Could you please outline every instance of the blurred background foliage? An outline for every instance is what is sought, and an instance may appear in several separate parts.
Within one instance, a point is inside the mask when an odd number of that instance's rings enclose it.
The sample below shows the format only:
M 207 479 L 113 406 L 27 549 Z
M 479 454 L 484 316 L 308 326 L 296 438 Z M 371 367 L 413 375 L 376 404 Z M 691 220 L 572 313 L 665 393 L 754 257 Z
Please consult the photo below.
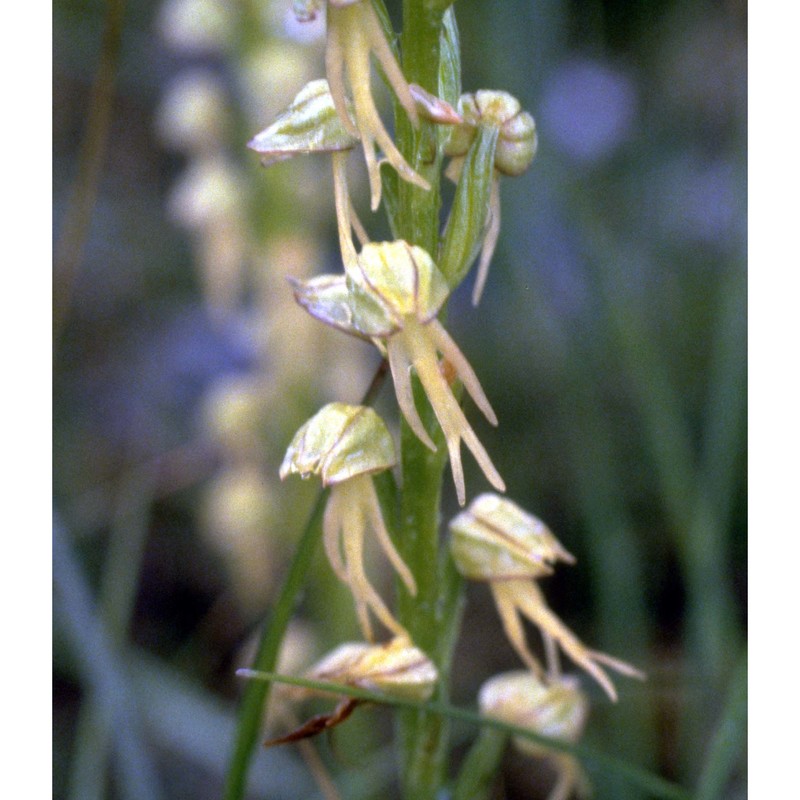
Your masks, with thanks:
M 324 401 L 357 401 L 370 382 L 377 358 L 367 346 L 323 329 L 294 305 L 284 276 L 339 270 L 328 163 L 314 158 L 263 170 L 245 145 L 309 80 L 322 75 L 320 27 L 292 23 L 290 0 L 146 0 L 136 3 L 54 0 L 53 186 L 56 253 L 54 292 L 54 798 L 218 798 L 232 741 L 239 687 L 233 670 L 246 662 L 311 507 L 315 488 L 295 481 L 278 486 L 277 468 L 294 429 Z M 720 746 L 720 721 L 741 716 L 746 618 L 746 4 L 737 0 L 506 0 L 496 3 L 458 1 L 465 89 L 502 88 L 514 93 L 537 120 L 540 152 L 526 176 L 502 182 L 503 227 L 484 299 L 476 311 L 469 302 L 471 275 L 450 302 L 450 330 L 474 365 L 502 423 L 496 431 L 475 422 L 515 501 L 543 518 L 579 560 L 544 585 L 552 605 L 584 639 L 648 670 L 646 685 L 620 681 L 621 702 L 614 707 L 596 694 L 586 742 L 710 797 L 746 796 L 742 725 Z M 394 784 L 389 713 L 364 710 L 318 749 L 346 797 L 388 797 Z M 351 601 L 320 558 L 285 647 L 285 670 L 297 670 L 356 631 Z M 482 680 L 517 663 L 499 630 L 486 587 L 469 587 L 466 623 L 457 649 L 454 702 L 470 706 Z M 251 781 L 253 798 L 312 797 L 316 791 L 307 763 L 290 747 L 257 754 Z M 495 797 L 545 797 L 548 772 L 509 751 Z M 107 133 L 83 150 L 100 63 L 116 80 Z M 103 157 L 89 225 L 71 227 L 89 152 Z M 597 797 L 641 797 L 628 783 L 593 774 Z M 375 237 L 386 230 L 367 210 L 363 183 L 356 202 Z M 475 464 L 466 463 L 470 494 L 485 488 Z M 456 764 L 475 731 L 456 728 Z M 383 392 L 378 407 L 395 419 L 390 393 Z M 456 510 L 447 482 L 444 518 Z

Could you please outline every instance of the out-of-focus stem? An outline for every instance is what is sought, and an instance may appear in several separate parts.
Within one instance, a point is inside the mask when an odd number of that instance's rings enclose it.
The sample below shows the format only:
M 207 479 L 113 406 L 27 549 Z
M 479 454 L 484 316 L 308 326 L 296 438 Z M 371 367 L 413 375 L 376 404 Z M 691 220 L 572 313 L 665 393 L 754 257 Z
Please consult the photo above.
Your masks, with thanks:
M 58 344 L 68 312 L 84 246 L 86 241 L 104 160 L 113 107 L 114 87 L 121 43 L 125 0 L 108 0 L 100 61 L 92 88 L 85 131 L 80 150 L 77 174 L 56 246 L 54 259 L 53 306 L 53 336 L 54 346 Z

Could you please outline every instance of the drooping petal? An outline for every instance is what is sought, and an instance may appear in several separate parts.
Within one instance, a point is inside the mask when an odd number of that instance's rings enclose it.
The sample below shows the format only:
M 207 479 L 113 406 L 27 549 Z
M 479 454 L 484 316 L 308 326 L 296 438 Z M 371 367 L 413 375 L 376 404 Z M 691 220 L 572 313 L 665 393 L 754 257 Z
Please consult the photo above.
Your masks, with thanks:
M 371 480 L 365 482 L 364 492 L 365 511 L 380 546 L 411 595 L 416 595 L 416 585 L 413 575 L 395 547 L 390 537 L 383 518 L 374 485 Z
M 491 187 L 489 207 L 488 222 L 481 250 L 476 279 L 472 295 L 472 305 L 478 307 L 488 276 L 489 268 L 498 240 L 501 225 L 500 210 L 499 179 L 496 174 Z
M 399 101 L 405 110 L 414 127 L 418 127 L 419 121 L 416 106 L 410 88 L 387 40 L 374 8 L 369 1 L 363 3 L 362 23 L 371 48 L 383 70 Z
M 336 15 L 329 10 L 327 21 L 327 32 L 325 56 L 326 75 L 334 105 L 341 121 L 348 133 L 358 139 L 359 131 L 350 114 L 348 107 L 344 78 L 344 47 L 341 39 L 343 32 L 336 22 Z
M 344 519 L 350 524 L 342 530 L 343 543 L 349 584 L 356 603 L 357 612 L 363 633 L 368 640 L 372 641 L 372 631 L 367 610 L 371 610 L 384 626 L 398 636 L 408 636 L 407 631 L 393 616 L 384 602 L 367 578 L 364 568 L 363 544 L 366 531 L 365 506 L 369 501 L 365 499 L 362 491 L 366 486 L 366 482 L 371 482 L 369 478 L 364 478 L 360 487 L 346 486 L 348 496 L 345 501 L 348 505 Z
M 527 643 L 524 629 L 518 613 L 516 600 L 510 589 L 511 581 L 496 581 L 489 584 L 494 598 L 504 631 L 511 645 L 528 669 L 540 679 L 543 674 L 543 669 L 539 661 L 530 650 Z
M 459 504 L 463 506 L 466 501 L 466 495 L 459 443 L 463 440 L 472 453 L 490 483 L 499 491 L 505 491 L 505 485 L 488 454 L 466 419 L 447 381 L 441 373 L 434 343 L 429 337 L 429 326 L 422 326 L 414 320 L 408 318 L 405 329 L 397 335 L 406 350 L 424 388 L 445 437 L 450 457 L 451 466 Z
M 433 318 L 428 326 L 428 331 L 434 343 L 439 351 L 453 366 L 468 393 L 490 423 L 494 426 L 498 426 L 498 420 L 484 392 L 476 374 L 462 352 L 438 320 Z
M 416 594 L 416 587 L 413 576 L 392 543 L 382 517 L 377 496 L 370 475 L 361 475 L 333 486 L 323 518 L 323 541 L 330 564 L 335 573 L 349 588 L 353 596 L 360 627 L 365 638 L 372 642 L 373 634 L 370 613 L 374 614 L 381 623 L 396 636 L 408 636 L 407 631 L 395 618 L 367 577 L 364 566 L 364 543 L 369 527 L 373 531 L 382 550 L 411 593 Z
M 414 402 L 410 371 L 411 367 L 410 359 L 398 337 L 394 337 L 388 340 L 387 351 L 397 399 L 401 412 L 414 433 L 426 447 L 435 452 L 437 448 L 425 429 Z
M 508 608 L 512 606 L 558 643 L 562 650 L 597 681 L 612 701 L 617 701 L 617 695 L 614 685 L 604 670 L 599 667 L 597 663 L 602 663 L 627 676 L 644 679 L 643 673 L 626 663 L 605 654 L 587 648 L 548 607 L 541 591 L 533 581 L 517 580 L 492 582 L 491 587 L 498 604 L 498 610 L 502 604 L 507 616 Z M 518 639 L 511 640 L 520 655 L 526 663 L 531 656 L 526 644 Z
M 341 507 L 340 499 L 341 495 L 336 492 L 332 492 L 327 501 L 323 517 L 323 544 L 329 564 L 338 578 L 344 583 L 348 583 L 348 574 L 342 557 L 340 545 L 344 511 Z
M 414 124 L 418 123 L 417 113 L 408 85 L 384 36 L 382 27 L 369 1 L 330 7 L 328 11 L 328 36 L 326 48 L 326 71 L 334 104 L 348 133 L 361 138 L 370 184 L 372 209 L 376 210 L 380 202 L 381 190 L 380 170 L 375 152 L 375 143 L 381 148 L 387 159 L 403 178 L 425 189 L 430 189 L 429 185 L 407 162 L 395 145 L 379 116 L 372 96 L 370 54 L 374 52 L 395 92 Z M 345 73 L 352 93 L 353 116 L 348 112 L 345 84 Z
M 352 269 L 357 261 L 357 255 L 352 236 L 352 221 L 351 212 L 352 208 L 348 188 L 346 172 L 346 155 L 339 153 L 335 153 L 332 158 L 334 191 L 334 195 L 341 254 L 345 269 Z

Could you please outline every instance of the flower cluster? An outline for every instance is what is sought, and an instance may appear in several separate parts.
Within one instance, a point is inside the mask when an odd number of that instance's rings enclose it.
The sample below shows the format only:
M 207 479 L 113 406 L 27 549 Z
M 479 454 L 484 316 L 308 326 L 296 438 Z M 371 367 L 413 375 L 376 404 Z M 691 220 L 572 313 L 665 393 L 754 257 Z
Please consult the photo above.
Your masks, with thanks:
M 553 565 L 559 561 L 574 563 L 574 559 L 561 545 L 549 529 L 537 518 L 525 512 L 510 500 L 491 494 L 484 494 L 474 499 L 469 508 L 450 521 L 451 551 L 457 567 L 464 577 L 489 583 L 506 635 L 521 659 L 538 678 L 544 676 L 541 665 L 528 646 L 520 617 L 524 616 L 540 629 L 548 659 L 548 675 L 556 680 L 561 676 L 556 653 L 559 647 L 596 680 L 612 700 L 617 700 L 616 690 L 600 663 L 631 677 L 644 677 L 639 671 L 622 661 L 586 647 L 549 608 L 536 581 L 553 572 Z
M 331 155 L 342 272 L 291 281 L 296 302 L 314 318 L 342 332 L 374 344 L 389 365 L 399 411 L 413 436 L 433 452 L 437 440 L 445 442 L 459 505 L 468 501 L 460 443 L 469 449 L 493 489 L 504 493 L 505 483 L 465 415 L 458 397 L 462 387 L 492 426 L 499 422 L 474 370 L 438 317 L 480 251 L 474 303 L 480 298 L 499 231 L 499 175 L 520 175 L 530 164 L 538 147 L 534 120 L 508 93 L 484 91 L 462 95 L 456 107 L 427 91 L 407 83 L 375 5 L 369 0 L 326 0 L 327 37 L 325 59 L 327 78 L 308 82 L 285 111 L 249 143 L 267 165 L 299 155 L 325 153 Z M 364 642 L 342 645 L 310 671 L 310 678 L 421 698 L 430 696 L 438 679 L 436 665 L 419 649 L 365 574 L 364 547 L 374 538 L 411 598 L 418 592 L 415 578 L 401 554 L 403 542 L 395 542 L 372 477 L 392 470 L 398 459 L 389 426 L 370 407 L 333 402 L 325 406 L 298 430 L 286 453 L 279 475 L 317 476 L 330 491 L 323 519 L 323 543 L 332 571 L 351 589 Z M 589 706 L 575 679 L 561 674 L 559 650 L 590 674 L 613 700 L 617 693 L 603 666 L 637 678 L 641 673 L 623 662 L 586 647 L 549 608 L 537 583 L 560 562 L 575 562 L 544 524 L 498 494 L 481 494 L 449 524 L 452 561 L 464 577 L 489 583 L 506 634 L 527 670 L 491 679 L 480 694 L 483 713 L 572 742 L 581 733 Z M 426 190 L 430 187 L 401 154 L 378 115 L 372 93 L 370 62 L 373 55 L 410 124 L 441 126 L 432 138 L 438 158 L 450 157 L 447 174 L 458 183 L 455 200 L 435 253 L 403 239 L 373 242 L 354 211 L 347 183 L 347 157 L 360 141 L 369 177 L 373 211 L 383 196 L 378 148 L 400 178 Z M 274 743 L 302 738 L 344 720 L 355 705 L 348 700 L 330 717 L 319 718 Z M 561 758 L 558 798 L 583 784 L 580 770 L 572 760 Z M 522 616 L 541 630 L 548 669 L 544 669 L 526 642 Z M 415 379 L 425 394 L 439 428 L 426 427 L 415 399 Z M 321 10 L 322 0 L 295 2 L 300 19 L 311 19 Z M 376 644 L 371 615 L 392 635 L 388 645 Z

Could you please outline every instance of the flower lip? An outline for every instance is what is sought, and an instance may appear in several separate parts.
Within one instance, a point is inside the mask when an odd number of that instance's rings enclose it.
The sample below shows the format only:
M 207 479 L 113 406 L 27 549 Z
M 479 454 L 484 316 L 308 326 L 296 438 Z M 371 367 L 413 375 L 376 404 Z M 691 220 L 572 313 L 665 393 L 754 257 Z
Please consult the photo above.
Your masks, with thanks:
M 396 459 L 394 444 L 386 425 L 376 412 L 368 407 L 335 402 L 325 406 L 298 430 L 289 446 L 280 469 L 280 478 L 285 479 L 290 473 L 296 473 L 305 478 L 312 474 L 320 474 L 324 486 L 330 486 L 356 476 L 381 472 L 394 466 Z

